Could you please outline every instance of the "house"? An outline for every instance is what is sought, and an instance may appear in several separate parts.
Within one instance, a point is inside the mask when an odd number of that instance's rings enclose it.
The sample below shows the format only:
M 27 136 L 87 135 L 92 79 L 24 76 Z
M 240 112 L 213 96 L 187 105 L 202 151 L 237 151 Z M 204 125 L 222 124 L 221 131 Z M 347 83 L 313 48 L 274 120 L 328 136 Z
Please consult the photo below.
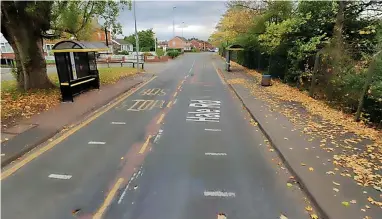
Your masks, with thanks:
M 192 48 L 199 49 L 201 51 L 208 51 L 214 48 L 209 42 L 201 40 L 193 39 L 190 42 Z
M 132 52 L 133 50 L 133 46 L 132 44 L 128 42 L 123 39 L 112 39 L 113 45 L 113 49 L 114 53 L 122 52 L 123 51 Z
M 192 48 L 194 48 L 200 50 L 202 49 L 202 45 L 200 41 L 195 39 L 192 39 L 190 42 Z
M 188 40 L 183 37 L 181 37 L 177 36 L 168 41 L 168 48 L 171 49 L 180 49 L 184 51 L 190 51 L 191 49 L 191 44 Z
M 109 51 L 101 52 L 102 53 L 112 53 L 113 51 L 111 36 L 111 35 L 110 31 L 106 31 L 98 22 L 95 18 L 92 22 L 92 33 L 89 40 L 88 41 L 98 42 L 102 42 L 104 43 L 110 48 Z M 15 58 L 14 52 L 12 48 L 5 38 L 1 36 L 1 40 L 0 44 L 1 48 L 1 64 L 11 65 L 11 64 Z M 54 60 L 53 54 L 52 53 L 52 49 L 55 44 L 60 41 L 70 39 L 70 35 L 67 35 L 59 39 L 43 39 L 43 51 L 46 59 L 49 60 Z
M 168 41 L 164 40 L 166 41 L 159 41 L 157 47 L 158 48 L 162 48 L 165 52 L 168 47 Z

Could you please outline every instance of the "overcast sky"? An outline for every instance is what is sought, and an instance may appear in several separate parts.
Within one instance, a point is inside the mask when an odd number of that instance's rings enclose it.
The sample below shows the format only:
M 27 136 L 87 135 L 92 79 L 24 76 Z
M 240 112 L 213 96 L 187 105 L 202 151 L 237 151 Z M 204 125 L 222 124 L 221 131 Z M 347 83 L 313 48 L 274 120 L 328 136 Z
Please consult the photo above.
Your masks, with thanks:
M 137 23 L 137 31 L 152 28 L 155 33 L 158 40 L 168 40 L 172 38 L 173 34 L 173 15 L 175 19 L 175 35 L 182 36 L 182 22 L 184 22 L 183 35 L 186 38 L 196 37 L 200 39 L 207 40 L 213 31 L 221 16 L 226 10 L 225 1 L 136 1 Z M 119 21 L 122 25 L 123 29 L 123 35 L 127 36 L 134 33 L 134 25 L 133 12 L 126 9 L 120 12 Z M 173 14 L 173 7 L 176 7 Z

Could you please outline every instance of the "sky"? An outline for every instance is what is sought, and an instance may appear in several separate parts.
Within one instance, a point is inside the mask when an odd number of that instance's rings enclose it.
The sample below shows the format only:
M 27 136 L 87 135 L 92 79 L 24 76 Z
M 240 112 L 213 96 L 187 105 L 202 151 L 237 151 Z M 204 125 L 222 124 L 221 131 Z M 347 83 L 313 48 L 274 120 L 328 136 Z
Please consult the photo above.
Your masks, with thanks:
M 219 21 L 221 16 L 226 10 L 225 1 L 158 1 L 147 1 L 137 0 L 136 5 L 137 27 L 138 31 L 152 28 L 155 33 L 158 40 L 170 40 L 173 36 L 173 17 L 174 19 L 176 36 L 182 36 L 182 25 L 183 27 L 183 37 L 188 38 L 195 37 L 202 40 L 207 40 L 214 30 L 216 25 Z M 133 11 L 126 8 L 119 13 L 118 20 L 122 26 L 122 34 L 117 37 L 119 38 L 130 35 L 134 33 L 134 24 Z M 0 33 L 0 41 L 3 42 L 5 40 Z M 177 7 L 174 10 L 173 7 Z
M 188 38 L 195 37 L 204 40 L 208 40 L 209 37 L 214 30 L 216 25 L 219 21 L 221 16 L 226 10 L 225 1 L 141 1 L 137 0 L 136 5 L 137 27 L 138 31 L 152 28 L 155 33 L 158 40 L 170 40 L 173 36 L 173 17 L 174 19 L 176 36 L 182 36 L 182 25 L 183 27 L 183 37 Z M 134 33 L 134 24 L 133 11 L 125 10 L 121 11 L 118 20 L 122 26 L 123 37 Z M 173 7 L 177 7 L 174 10 Z

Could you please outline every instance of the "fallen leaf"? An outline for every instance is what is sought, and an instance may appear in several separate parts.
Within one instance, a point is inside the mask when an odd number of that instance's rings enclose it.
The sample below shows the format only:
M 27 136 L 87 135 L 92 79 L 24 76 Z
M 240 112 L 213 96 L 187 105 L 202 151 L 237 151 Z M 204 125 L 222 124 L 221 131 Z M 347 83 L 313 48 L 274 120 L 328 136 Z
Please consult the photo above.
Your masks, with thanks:
M 281 214 L 280 217 L 280 219 L 288 219 L 285 215 Z
M 366 212 L 366 209 L 361 209 L 361 211 Z
M 314 171 L 314 168 L 310 167 L 309 166 L 309 171 Z
M 349 202 L 343 201 L 342 204 L 343 205 L 347 207 L 349 206 Z
M 306 164 L 305 163 L 301 163 L 301 166 L 306 166 Z
M 270 152 L 273 152 L 275 150 L 273 149 L 269 149 Z
M 339 186 L 340 186 L 340 184 L 336 182 L 333 181 L 333 184 Z
M 288 138 L 284 137 L 284 140 L 288 140 Z
M 318 216 L 316 214 L 312 214 L 310 215 L 311 219 L 318 219 Z
M 306 210 L 309 212 L 313 210 L 314 209 L 310 206 L 306 206 L 305 209 Z
M 326 171 L 326 174 L 330 175 L 334 175 L 336 174 L 332 171 L 328 171 L 327 173 Z
M 366 205 L 364 206 L 368 209 L 370 209 L 370 206 Z
M 289 187 L 289 188 L 293 186 L 293 184 L 289 183 L 287 183 L 287 187 Z
M 351 200 L 350 203 L 353 204 L 357 203 L 356 200 Z
M 339 192 L 339 189 L 335 188 L 332 189 L 336 192 Z

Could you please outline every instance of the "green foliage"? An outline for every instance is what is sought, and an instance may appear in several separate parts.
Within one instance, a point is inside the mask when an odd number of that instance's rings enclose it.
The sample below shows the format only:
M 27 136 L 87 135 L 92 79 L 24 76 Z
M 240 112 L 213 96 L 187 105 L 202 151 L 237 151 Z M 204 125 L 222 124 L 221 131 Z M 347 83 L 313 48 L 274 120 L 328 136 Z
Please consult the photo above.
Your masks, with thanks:
M 241 20 L 237 16 L 245 12 L 242 18 L 252 17 L 251 24 L 247 24 L 245 32 L 240 28 L 240 34 L 228 35 L 233 32 L 238 32 L 237 28 L 229 25 L 229 14 L 224 15 L 222 21 L 227 21 L 227 24 L 221 23 L 217 26 L 217 31 L 210 37 L 219 42 L 220 54 L 225 56 L 224 49 L 228 44 L 238 44 L 244 47 L 244 51 L 232 52 L 232 60 L 247 67 L 266 71 L 274 77 L 278 77 L 291 84 L 297 86 L 301 89 L 310 89 L 316 55 L 319 54 L 319 59 L 315 84 L 314 93 L 317 98 L 324 98 L 348 112 L 354 112 L 357 107 L 360 95 L 366 81 L 366 72 L 373 55 L 382 49 L 382 23 L 377 14 L 382 13 L 375 11 L 371 14 L 366 12 L 368 8 L 377 8 L 382 6 L 382 2 L 372 1 L 344 1 L 344 19 L 342 23 L 339 15 L 340 2 L 334 1 L 300 1 L 293 3 L 289 1 L 268 1 L 262 5 L 255 2 L 234 1 L 227 5 L 236 12 L 236 20 Z M 371 121 L 380 122 L 382 118 L 382 60 L 377 60 L 378 64 L 373 74 L 373 80 L 365 98 L 364 113 Z M 248 8 L 252 8 L 252 15 L 248 14 Z M 335 31 L 337 27 L 341 27 L 342 31 Z M 229 42 L 221 40 L 229 37 Z
M 151 48 L 149 47 L 141 47 L 140 50 L 142 52 L 149 52 Z
M 169 50 L 168 52 L 167 50 L 167 55 L 171 57 L 171 58 L 175 58 L 181 54 L 176 50 Z
M 122 51 L 118 53 L 121 55 L 129 55 L 129 52 L 125 50 Z
M 147 29 L 149 30 L 143 30 L 138 32 L 139 46 L 141 51 L 151 51 L 155 49 L 155 42 L 154 33 L 152 29 Z M 125 40 L 126 41 L 132 44 L 133 44 L 134 47 L 136 47 L 136 43 L 135 34 L 133 34 L 124 38 Z M 145 50 L 142 49 L 144 48 Z
M 158 57 L 159 57 L 163 56 L 165 52 L 164 52 L 162 48 L 157 48 L 156 53 Z

